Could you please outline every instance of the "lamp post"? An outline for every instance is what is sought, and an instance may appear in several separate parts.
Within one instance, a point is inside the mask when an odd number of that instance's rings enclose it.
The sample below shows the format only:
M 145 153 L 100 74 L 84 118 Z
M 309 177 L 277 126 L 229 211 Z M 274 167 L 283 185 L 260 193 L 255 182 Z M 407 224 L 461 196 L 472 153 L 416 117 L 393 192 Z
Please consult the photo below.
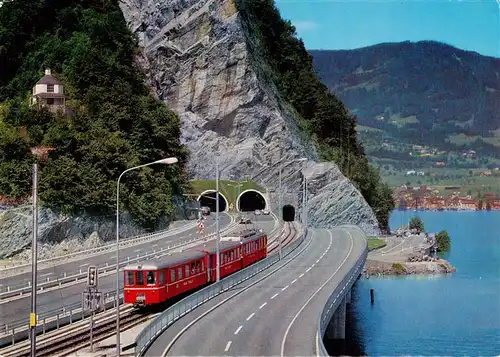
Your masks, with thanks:
M 219 155 L 216 155 L 216 282 L 219 282 L 220 278 L 220 240 L 219 217 Z
M 32 206 L 33 223 L 32 231 L 33 229 L 32 242 L 32 261 L 31 306 L 31 310 L 29 323 L 30 329 L 30 342 L 31 356 L 36 357 L 36 309 L 37 287 L 37 241 L 38 219 L 37 201 L 38 181 L 38 165 L 34 163 L 33 168 L 32 182 L 33 180 L 32 197 Z
M 156 164 L 174 164 L 178 162 L 178 160 L 175 156 L 159 160 L 149 163 L 137 166 L 127 169 L 121 173 L 119 177 L 117 182 L 116 203 L 116 353 L 117 357 L 120 357 L 120 326 L 119 303 L 119 294 L 120 290 L 119 277 L 119 215 L 119 189 L 120 181 L 123 175 L 127 172 L 137 169 Z
M 279 172 L 279 209 L 280 225 L 279 246 L 279 258 L 281 261 L 282 257 L 282 237 L 283 221 L 282 194 L 283 196 L 282 185 L 282 170 L 284 166 L 294 162 L 302 162 L 307 160 L 307 158 L 299 158 L 301 159 L 297 159 L 289 161 L 284 164 L 280 165 Z

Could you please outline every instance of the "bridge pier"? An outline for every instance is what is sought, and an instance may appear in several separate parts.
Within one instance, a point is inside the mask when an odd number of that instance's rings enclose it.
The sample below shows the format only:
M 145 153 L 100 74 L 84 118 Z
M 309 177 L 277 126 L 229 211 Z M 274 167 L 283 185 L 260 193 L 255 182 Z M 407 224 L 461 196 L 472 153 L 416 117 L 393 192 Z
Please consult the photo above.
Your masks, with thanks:
M 328 339 L 341 340 L 345 340 L 346 320 L 346 310 L 347 298 L 348 297 L 344 296 L 337 309 L 333 315 L 331 320 L 326 330 L 326 335 Z M 350 290 L 349 293 L 350 296 Z

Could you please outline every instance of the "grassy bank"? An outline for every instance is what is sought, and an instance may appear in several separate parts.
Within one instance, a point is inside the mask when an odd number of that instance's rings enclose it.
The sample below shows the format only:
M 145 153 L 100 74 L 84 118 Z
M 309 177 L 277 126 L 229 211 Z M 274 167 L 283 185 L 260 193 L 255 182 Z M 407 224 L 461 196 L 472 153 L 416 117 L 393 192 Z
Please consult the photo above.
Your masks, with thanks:
M 264 193 L 267 191 L 255 182 L 251 181 L 243 182 L 239 181 L 219 180 L 219 190 L 222 195 L 227 199 L 229 203 L 235 203 L 236 201 L 238 189 L 236 185 L 241 183 L 241 187 L 239 189 L 240 193 L 246 190 L 251 189 Z M 192 190 L 192 194 L 198 195 L 205 191 L 210 190 L 215 190 L 216 186 L 215 180 L 190 180 Z
M 386 246 L 385 240 L 384 242 L 383 240 L 376 238 L 368 238 L 368 247 L 369 251 L 376 249 L 382 248 L 382 247 Z

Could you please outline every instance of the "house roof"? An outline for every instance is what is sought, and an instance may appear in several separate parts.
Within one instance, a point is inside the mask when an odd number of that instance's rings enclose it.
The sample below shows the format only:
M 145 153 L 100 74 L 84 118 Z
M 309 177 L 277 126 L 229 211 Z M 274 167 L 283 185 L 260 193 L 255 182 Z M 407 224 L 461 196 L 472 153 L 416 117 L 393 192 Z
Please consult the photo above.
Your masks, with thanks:
M 61 84 L 55 77 L 50 74 L 46 74 L 35 84 L 50 84 L 57 85 Z
M 65 95 L 60 93 L 53 93 L 41 92 L 43 93 L 38 93 L 33 95 L 33 97 L 48 98 L 65 98 Z

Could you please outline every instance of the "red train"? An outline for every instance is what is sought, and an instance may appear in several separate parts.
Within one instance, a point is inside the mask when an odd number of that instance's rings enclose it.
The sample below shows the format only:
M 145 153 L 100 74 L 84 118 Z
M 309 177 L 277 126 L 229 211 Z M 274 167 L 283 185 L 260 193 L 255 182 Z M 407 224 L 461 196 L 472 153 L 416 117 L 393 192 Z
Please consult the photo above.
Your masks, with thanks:
M 216 280 L 216 241 L 211 241 L 191 248 L 183 252 L 175 253 L 156 259 L 130 265 L 124 268 L 124 303 L 139 306 L 145 306 L 161 303 L 177 295 L 199 288 Z M 234 237 L 222 237 L 219 245 L 220 253 L 220 277 L 222 278 L 266 257 L 267 253 L 267 234 L 261 231 L 247 230 Z

